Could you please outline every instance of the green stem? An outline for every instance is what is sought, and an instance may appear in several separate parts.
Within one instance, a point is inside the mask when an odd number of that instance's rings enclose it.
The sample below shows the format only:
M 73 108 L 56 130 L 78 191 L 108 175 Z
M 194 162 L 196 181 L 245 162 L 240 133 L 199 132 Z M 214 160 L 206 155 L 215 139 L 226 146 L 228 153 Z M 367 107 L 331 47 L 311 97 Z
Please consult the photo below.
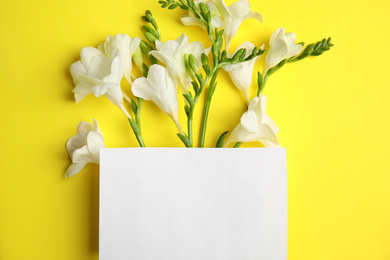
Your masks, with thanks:
M 208 117 L 211 103 L 212 98 L 215 90 L 216 84 L 215 82 L 217 78 L 220 68 L 218 67 L 215 71 L 212 77 L 209 87 L 208 91 L 205 105 L 203 114 L 201 130 L 200 137 L 199 147 L 204 147 L 205 137 L 206 130 Z
M 192 147 L 193 141 L 193 128 L 192 124 L 193 118 L 193 114 L 195 106 L 195 104 L 194 104 L 190 106 L 190 111 L 188 117 L 187 125 L 188 129 L 188 137 L 191 144 Z
M 137 122 L 133 119 L 132 118 L 128 118 L 130 124 L 132 128 L 138 142 L 140 146 L 141 147 L 145 147 L 145 145 L 142 136 L 140 127 Z
M 238 142 L 232 147 L 235 148 L 239 148 L 243 143 L 242 142 Z

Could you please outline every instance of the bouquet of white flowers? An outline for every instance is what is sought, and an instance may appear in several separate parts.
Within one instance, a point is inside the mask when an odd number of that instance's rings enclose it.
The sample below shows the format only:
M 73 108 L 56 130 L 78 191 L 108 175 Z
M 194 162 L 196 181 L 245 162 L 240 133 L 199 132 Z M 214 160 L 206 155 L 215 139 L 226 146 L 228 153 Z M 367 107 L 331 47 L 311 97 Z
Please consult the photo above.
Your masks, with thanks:
M 193 138 L 193 113 L 201 95 L 206 95 L 199 137 L 198 147 L 204 147 L 205 136 L 210 105 L 217 85 L 218 72 L 222 69 L 228 72 L 234 84 L 242 93 L 248 109 L 242 116 L 240 122 L 230 134 L 224 132 L 216 142 L 216 147 L 238 147 L 244 142 L 258 141 L 266 147 L 279 147 L 278 133 L 279 129 L 275 123 L 266 113 L 267 98 L 262 93 L 269 77 L 285 65 L 312 56 L 318 56 L 329 50 L 333 45 L 330 38 L 312 44 L 296 43 L 296 36 L 293 32 L 286 33 L 284 28 L 277 28 L 269 40 L 269 50 L 264 50 L 264 44 L 259 47 L 248 41 L 243 42 L 233 53 L 229 51 L 230 44 L 244 20 L 251 18 L 262 22 L 263 18 L 260 13 L 252 11 L 248 0 L 240 0 L 229 6 L 222 0 L 197 1 L 189 0 L 160 0 L 161 7 L 171 10 L 178 8 L 188 11 L 187 15 L 181 18 L 182 23 L 189 26 L 194 25 L 202 27 L 213 44 L 207 49 L 199 40 L 191 43 L 185 33 L 175 40 L 162 41 L 161 34 L 157 23 L 151 12 L 147 10 L 143 20 L 147 23 L 143 27 L 145 31 L 144 40 L 139 37 L 131 37 L 125 34 L 109 36 L 98 47 L 86 47 L 81 50 L 81 60 L 71 65 L 70 69 L 75 87 L 73 91 L 77 103 L 90 94 L 98 97 L 105 96 L 115 105 L 121 109 L 127 118 L 140 146 L 145 147 L 140 124 L 141 111 L 144 100 L 153 102 L 172 119 L 178 130 L 178 136 L 186 147 L 194 147 Z M 105 147 L 103 136 L 95 119 L 93 124 L 82 121 L 78 127 L 78 134 L 68 140 L 67 149 L 73 163 L 66 172 L 66 176 L 70 177 L 77 173 L 88 163 L 99 163 L 100 148 Z M 249 90 L 252 85 L 252 77 L 255 64 L 263 54 L 266 55 L 263 72 L 258 72 L 257 93 L 256 97 L 250 97 Z M 185 100 L 184 110 L 187 117 L 187 127 L 185 132 L 179 120 L 178 86 Z M 124 77 L 131 86 L 132 98 L 125 94 L 120 83 Z M 133 73 L 133 64 L 142 72 L 143 77 L 136 78 Z

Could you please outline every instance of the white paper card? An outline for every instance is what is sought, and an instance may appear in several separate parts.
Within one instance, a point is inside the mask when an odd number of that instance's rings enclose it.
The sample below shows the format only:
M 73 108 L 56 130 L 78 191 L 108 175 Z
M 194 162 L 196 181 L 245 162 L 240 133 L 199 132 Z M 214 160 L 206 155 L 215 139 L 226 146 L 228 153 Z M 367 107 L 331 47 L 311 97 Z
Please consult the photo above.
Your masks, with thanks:
M 100 175 L 100 260 L 287 260 L 287 183 L 286 152 L 284 148 L 198 149 L 172 148 L 120 148 L 120 149 L 101 149 Z

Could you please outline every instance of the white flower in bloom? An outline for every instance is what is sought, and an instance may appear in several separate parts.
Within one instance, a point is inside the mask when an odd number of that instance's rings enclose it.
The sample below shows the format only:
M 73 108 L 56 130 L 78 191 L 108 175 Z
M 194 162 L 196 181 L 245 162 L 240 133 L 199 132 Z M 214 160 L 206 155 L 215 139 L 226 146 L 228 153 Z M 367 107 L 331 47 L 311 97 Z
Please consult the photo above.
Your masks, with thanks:
M 118 34 L 113 37 L 111 35 L 107 37 L 105 43 L 99 47 L 102 48 L 103 46 L 106 55 L 111 58 L 116 55 L 117 48 L 121 53 L 123 65 L 123 76 L 130 84 L 132 83 L 131 79 L 132 63 L 132 56 L 136 51 L 140 45 L 141 39 L 138 37 L 131 38 L 131 37 L 127 35 L 122 33 L 123 34 Z
M 83 122 L 79 123 L 78 128 L 78 133 L 74 136 L 69 139 L 66 145 L 67 151 L 72 161 L 72 163 L 67 170 L 65 176 L 70 177 L 79 172 L 88 163 L 92 163 L 99 164 L 100 148 L 105 148 L 104 139 L 102 133 L 99 128 L 95 118 L 93 124 L 87 122 Z
M 175 123 L 181 134 L 184 134 L 179 122 L 178 115 L 178 104 L 177 85 L 165 67 L 155 64 L 157 65 L 153 65 L 149 68 L 148 77 L 146 78 L 144 77 L 138 78 L 134 81 L 132 87 L 132 91 L 134 95 L 141 98 L 145 100 L 153 101 L 163 112 L 170 116 Z
M 270 48 L 267 54 L 264 67 L 263 76 L 266 76 L 267 71 L 271 68 L 275 66 L 280 62 L 285 59 L 298 55 L 302 50 L 303 46 L 300 44 L 295 44 L 296 39 L 296 35 L 292 32 L 285 34 L 285 28 L 282 27 L 276 30 L 272 35 L 269 42 Z
M 110 58 L 105 55 L 99 49 L 91 47 L 86 47 L 81 50 L 81 61 L 76 62 L 71 65 L 70 70 L 75 86 L 74 91 L 76 102 L 78 103 L 88 95 L 93 94 L 97 97 L 104 95 L 114 104 L 117 106 L 130 118 L 130 116 L 125 108 L 123 104 L 123 96 L 120 84 L 123 74 L 123 63 L 119 51 L 116 49 L 112 51 L 112 57 Z
M 279 129 L 274 122 L 266 113 L 267 98 L 263 94 L 258 97 L 252 99 L 248 107 L 248 111 L 243 114 L 241 121 L 228 138 L 224 145 L 226 147 L 233 142 L 250 142 L 257 141 L 261 142 L 264 146 L 269 147 L 280 147 L 279 141 L 277 135 Z
M 223 27 L 223 23 L 219 9 L 217 5 L 212 1 L 209 1 L 201 0 L 199 1 L 194 1 L 195 5 L 199 10 L 199 3 L 205 3 L 208 8 L 210 12 L 211 18 L 211 22 L 214 28 L 219 28 Z M 188 26 L 197 25 L 201 27 L 205 30 L 207 31 L 207 29 L 203 22 L 200 19 L 196 18 L 192 12 L 189 12 L 189 14 L 181 18 L 181 21 L 183 24 Z
M 191 43 L 190 44 L 189 39 L 184 33 L 180 37 L 175 40 L 169 40 L 163 44 L 161 41 L 156 40 L 156 46 L 157 50 L 148 52 L 152 55 L 157 59 L 162 62 L 166 65 L 169 72 L 176 81 L 180 86 L 184 94 L 188 93 L 189 88 L 192 86 L 191 81 L 191 77 L 186 70 L 184 56 L 186 54 L 190 54 L 194 55 L 198 62 L 198 64 L 202 64 L 201 61 L 201 53 L 208 53 L 204 48 L 202 43 L 198 41 Z
M 228 51 L 230 46 L 231 40 L 235 37 L 242 22 L 248 18 L 252 18 L 257 20 L 261 22 L 263 21 L 261 14 L 257 12 L 252 12 L 250 5 L 249 0 L 240 0 L 232 4 L 228 8 L 224 0 L 215 0 L 221 11 L 224 24 L 224 33 L 226 44 L 226 51 Z
M 231 78 L 235 85 L 244 95 L 248 105 L 250 101 L 249 94 L 249 90 L 252 83 L 252 78 L 254 66 L 257 60 L 261 58 L 261 55 L 247 61 L 236 64 L 232 64 L 224 66 L 223 69 L 228 72 Z M 252 52 L 255 47 L 255 45 L 248 41 L 247 41 L 237 48 L 236 52 L 233 54 L 229 54 L 230 58 L 239 51 L 239 50 L 243 48 L 247 50 L 246 57 L 252 54 Z M 261 48 L 262 49 L 264 48 L 264 44 Z

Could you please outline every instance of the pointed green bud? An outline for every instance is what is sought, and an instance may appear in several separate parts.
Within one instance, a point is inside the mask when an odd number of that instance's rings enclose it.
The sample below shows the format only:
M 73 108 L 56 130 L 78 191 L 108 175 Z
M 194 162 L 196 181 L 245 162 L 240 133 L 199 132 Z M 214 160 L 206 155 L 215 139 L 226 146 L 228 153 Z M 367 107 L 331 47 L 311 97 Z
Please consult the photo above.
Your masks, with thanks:
M 227 60 L 227 53 L 225 49 L 221 54 L 221 61 L 224 62 Z
M 192 147 L 192 145 L 188 137 L 179 133 L 177 135 L 185 145 L 187 147 Z
M 229 131 L 227 131 L 222 134 L 221 135 L 218 140 L 215 147 L 218 148 L 222 148 L 225 141 L 226 135 L 227 135 Z
M 194 74 L 198 74 L 199 72 L 199 65 L 197 60 L 194 55 L 190 54 L 188 57 L 189 63 L 189 65 Z
M 199 88 L 199 86 L 197 82 L 196 81 L 192 81 L 191 83 L 196 94 L 198 92 Z
M 258 89 L 257 96 L 259 96 L 262 92 L 264 88 L 265 84 L 264 79 L 261 73 L 259 71 L 258 73 Z
M 196 73 L 196 77 L 201 85 L 204 85 L 204 79 L 202 75 L 203 74 L 198 73 L 197 75 Z
M 158 33 L 153 29 L 149 26 L 145 25 L 143 25 L 143 27 L 145 31 L 150 33 L 152 34 L 157 38 L 159 37 Z
M 236 52 L 238 53 L 234 54 L 234 55 L 231 59 L 231 63 L 233 63 L 239 60 L 244 53 L 244 57 L 246 53 L 246 49 L 242 48 L 238 51 Z
M 157 39 L 154 34 L 147 32 L 146 31 L 145 36 L 149 42 L 153 43 L 154 45 L 155 43 L 155 42 Z
M 136 66 L 143 72 L 143 62 L 142 53 L 140 48 L 137 48 L 137 49 L 132 56 L 132 58 Z
M 211 49 L 213 57 L 214 65 L 218 64 L 219 54 L 220 49 L 218 49 L 218 47 L 216 43 L 215 42 L 212 46 L 212 51 Z
M 205 3 L 201 2 L 199 4 L 200 11 L 201 11 L 203 15 L 206 15 L 209 11 Z
M 170 5 L 168 9 L 172 10 L 178 7 L 179 5 L 179 3 L 175 3 L 177 4 L 172 4 L 171 7 Z
M 185 105 L 185 112 L 187 116 L 188 117 L 190 113 L 190 107 L 187 105 Z
M 191 54 L 185 54 L 184 57 L 186 71 L 188 72 L 192 80 L 192 81 L 196 81 L 195 73 L 192 68 L 190 58 L 191 55 L 194 56 Z
M 145 64 L 143 64 L 143 76 L 146 78 L 148 75 L 149 69 L 147 65 Z
M 142 40 L 140 43 L 139 49 L 140 48 L 142 52 L 143 53 L 148 56 L 149 56 L 149 53 L 152 49 L 146 42 Z
M 204 53 L 202 53 L 201 56 L 201 61 L 203 65 L 209 65 L 209 61 L 207 55 Z
M 189 7 L 186 5 L 180 5 L 179 7 L 183 10 L 189 10 Z

